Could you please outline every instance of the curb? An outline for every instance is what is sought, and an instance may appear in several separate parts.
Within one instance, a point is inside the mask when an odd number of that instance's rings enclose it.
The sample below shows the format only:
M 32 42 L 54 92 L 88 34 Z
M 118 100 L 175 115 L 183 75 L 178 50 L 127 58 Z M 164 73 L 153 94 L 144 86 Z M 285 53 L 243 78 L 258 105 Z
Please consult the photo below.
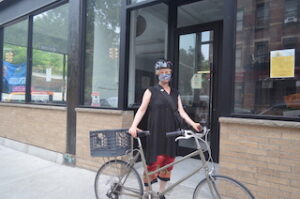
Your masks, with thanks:
M 1 137 L 0 138 L 0 145 L 22 152 L 47 160 L 53 162 L 60 164 L 64 164 L 64 155 L 60 153 L 49 150 L 42 148 L 19 142 L 9 139 Z

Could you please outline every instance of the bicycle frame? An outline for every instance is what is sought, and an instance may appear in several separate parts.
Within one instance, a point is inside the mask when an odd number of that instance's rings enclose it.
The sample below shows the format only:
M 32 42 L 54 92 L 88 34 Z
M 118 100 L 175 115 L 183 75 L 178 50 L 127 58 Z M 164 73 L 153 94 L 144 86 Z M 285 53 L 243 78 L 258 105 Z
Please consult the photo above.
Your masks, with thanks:
M 207 136 L 209 131 L 205 126 L 202 133 L 197 134 L 189 130 L 178 131 L 167 133 L 167 136 L 178 136 L 175 141 L 179 139 L 188 139 L 193 138 L 196 143 L 197 149 L 193 152 L 173 162 L 155 170 L 156 171 L 148 171 L 145 156 L 140 138 L 134 138 L 138 141 L 138 146 L 135 150 L 131 144 L 131 150 L 128 150 L 125 155 L 127 159 L 127 161 L 117 159 L 108 161 L 98 170 L 95 181 L 95 191 L 97 198 L 99 198 L 98 186 L 99 176 L 105 175 L 104 170 L 115 164 L 121 166 L 125 166 L 124 168 L 129 170 L 121 170 L 125 172 L 118 174 L 114 173 L 111 178 L 105 181 L 105 178 L 101 177 L 100 188 L 103 184 L 104 179 L 104 184 L 109 186 L 103 189 L 108 191 L 101 192 L 101 199 L 103 196 L 103 192 L 107 198 L 118 198 L 122 195 L 125 195 L 137 198 L 144 198 L 142 182 L 139 174 L 134 167 L 140 156 L 145 176 L 147 181 L 150 182 L 150 176 L 184 161 L 193 156 L 199 155 L 200 159 L 198 167 L 174 183 L 168 186 L 163 192 L 159 193 L 154 192 L 151 183 L 146 191 L 146 196 L 150 199 L 158 198 L 168 192 L 181 183 L 189 178 L 202 169 L 204 169 L 205 178 L 199 180 L 199 182 L 194 191 L 193 198 L 197 198 L 203 194 L 207 195 L 207 190 L 209 190 L 211 198 L 218 199 L 224 198 L 228 198 L 227 191 L 232 189 L 232 193 L 238 193 L 238 198 L 240 198 L 240 192 L 245 197 L 249 199 L 255 199 L 252 193 L 241 183 L 234 179 L 227 176 L 215 175 L 214 170 L 215 172 L 214 166 L 209 165 L 212 160 L 210 148 L 207 142 Z M 230 186 L 230 189 L 225 189 L 225 193 L 220 187 L 224 182 Z M 209 159 L 205 158 L 204 152 L 207 150 L 209 157 Z M 145 132 L 140 135 L 149 135 L 149 132 Z M 207 146 L 202 147 L 202 142 Z M 117 167 L 117 169 L 122 169 L 122 167 Z M 132 174 L 133 178 L 128 177 Z M 133 138 L 130 139 L 133 143 Z
M 193 137 L 195 140 L 197 146 L 197 150 L 187 155 L 182 158 L 164 166 L 151 172 L 148 171 L 145 157 L 144 152 L 140 138 L 137 137 L 135 138 L 138 142 L 138 148 L 131 151 L 132 155 L 131 157 L 130 166 L 133 166 L 137 161 L 140 154 L 141 156 L 142 163 L 147 181 L 150 182 L 150 176 L 170 167 L 175 165 L 193 156 L 199 155 L 201 161 L 200 166 L 193 171 L 183 177 L 171 185 L 166 188 L 163 192 L 159 193 L 159 195 L 163 195 L 171 190 L 178 185 L 192 176 L 198 172 L 203 168 L 204 168 L 205 172 L 205 178 L 210 179 L 211 174 L 209 172 L 210 170 L 203 151 L 202 150 L 201 146 L 198 139 L 195 137 Z M 149 192 L 152 193 L 153 191 L 151 183 L 149 183 Z M 212 194 L 214 189 L 212 184 L 209 185 Z M 134 156 L 133 153 L 134 151 L 138 151 L 137 152 Z

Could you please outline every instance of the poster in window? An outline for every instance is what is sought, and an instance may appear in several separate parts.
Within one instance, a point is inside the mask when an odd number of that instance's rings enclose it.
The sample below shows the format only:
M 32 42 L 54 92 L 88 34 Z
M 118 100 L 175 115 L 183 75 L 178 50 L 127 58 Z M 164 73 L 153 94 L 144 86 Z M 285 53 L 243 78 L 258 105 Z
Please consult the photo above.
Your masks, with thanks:
M 295 76 L 295 49 L 284 49 L 286 50 L 281 50 L 271 51 L 271 56 L 270 74 L 270 78 L 290 78 Z
M 191 88 L 194 89 L 201 89 L 202 87 L 202 74 L 196 74 L 198 73 L 194 74 L 191 80 Z

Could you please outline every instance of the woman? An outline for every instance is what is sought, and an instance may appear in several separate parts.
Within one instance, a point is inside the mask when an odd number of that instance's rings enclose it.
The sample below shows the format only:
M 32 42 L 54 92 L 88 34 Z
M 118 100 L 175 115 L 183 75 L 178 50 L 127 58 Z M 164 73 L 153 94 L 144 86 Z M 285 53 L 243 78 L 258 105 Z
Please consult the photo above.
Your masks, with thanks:
M 195 131 L 200 131 L 202 127 L 199 123 L 195 123 L 187 114 L 184 109 L 178 92 L 176 89 L 170 87 L 169 83 L 171 82 L 172 63 L 163 59 L 159 59 L 155 64 L 156 75 L 158 76 L 159 84 L 149 88 L 145 91 L 141 105 L 136 114 L 132 124 L 129 130 L 130 134 L 135 137 L 139 129 L 137 127 L 148 108 L 149 108 L 148 129 L 151 132 L 147 139 L 146 158 L 147 167 L 148 171 L 153 171 L 161 167 L 174 161 L 175 159 L 175 153 L 176 147 L 175 142 L 175 138 L 166 138 L 166 132 L 176 131 L 180 126 L 178 118 L 179 119 L 183 118 Z M 158 177 L 160 180 L 159 192 L 164 191 L 167 183 L 170 179 L 172 167 L 164 170 L 157 174 L 150 176 L 150 183 L 157 182 Z M 147 178 L 144 175 L 144 183 L 147 189 L 148 183 Z M 160 198 L 164 198 L 164 196 Z

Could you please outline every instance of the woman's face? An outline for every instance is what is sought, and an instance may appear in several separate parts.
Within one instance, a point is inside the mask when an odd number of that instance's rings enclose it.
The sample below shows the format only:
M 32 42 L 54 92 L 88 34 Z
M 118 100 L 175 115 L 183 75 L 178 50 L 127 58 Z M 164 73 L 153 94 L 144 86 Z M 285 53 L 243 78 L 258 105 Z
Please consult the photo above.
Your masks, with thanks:
M 160 82 L 162 82 L 166 83 L 170 82 L 171 78 L 171 76 L 172 70 L 168 68 L 162 68 L 164 69 L 159 69 L 156 74 L 157 74 Z

